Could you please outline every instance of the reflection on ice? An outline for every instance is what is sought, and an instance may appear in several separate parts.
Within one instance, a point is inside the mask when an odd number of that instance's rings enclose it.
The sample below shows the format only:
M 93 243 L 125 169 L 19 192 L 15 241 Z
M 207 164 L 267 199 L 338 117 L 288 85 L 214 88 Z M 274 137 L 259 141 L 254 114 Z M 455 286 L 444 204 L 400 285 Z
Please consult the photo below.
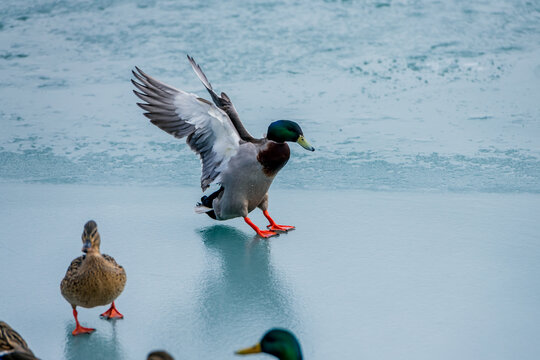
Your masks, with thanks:
M 230 331 L 232 325 L 250 324 L 250 329 L 259 328 L 263 331 L 273 326 L 288 327 L 295 321 L 293 301 L 293 293 L 289 290 L 280 277 L 279 269 L 275 268 L 271 261 L 271 240 L 264 240 L 241 231 L 233 227 L 222 225 L 215 225 L 198 230 L 209 255 L 217 260 L 218 265 L 203 272 L 199 296 L 201 332 L 210 338 L 214 338 Z
M 111 320 L 111 332 L 103 332 L 101 328 L 97 331 L 91 334 L 73 336 L 72 333 L 74 325 L 74 321 L 67 322 L 65 328 L 65 344 L 64 351 L 65 359 L 70 360 L 79 360 L 83 358 L 89 360 L 96 359 L 116 359 L 120 360 L 125 358 L 121 343 L 116 336 L 116 320 Z

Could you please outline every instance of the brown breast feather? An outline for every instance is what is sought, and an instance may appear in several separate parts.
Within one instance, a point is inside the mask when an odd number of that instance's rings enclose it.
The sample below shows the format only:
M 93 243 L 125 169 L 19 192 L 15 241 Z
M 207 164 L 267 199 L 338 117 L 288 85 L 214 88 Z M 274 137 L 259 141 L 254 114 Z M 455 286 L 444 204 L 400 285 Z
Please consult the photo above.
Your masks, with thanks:
M 279 143 L 272 141 L 268 141 L 267 145 L 259 151 L 257 158 L 259 162 L 263 167 L 263 171 L 266 175 L 270 177 L 275 176 L 280 169 L 287 163 L 290 157 L 290 150 L 289 146 L 285 143 Z

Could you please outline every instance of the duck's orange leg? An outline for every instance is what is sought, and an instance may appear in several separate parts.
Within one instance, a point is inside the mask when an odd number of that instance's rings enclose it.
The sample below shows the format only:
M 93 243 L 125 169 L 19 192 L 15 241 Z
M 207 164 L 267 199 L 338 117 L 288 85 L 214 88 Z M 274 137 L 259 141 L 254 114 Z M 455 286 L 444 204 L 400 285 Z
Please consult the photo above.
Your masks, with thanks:
M 244 217 L 245 222 L 253 228 L 253 230 L 255 230 L 258 235 L 264 238 L 268 238 L 273 236 L 277 236 L 280 235 L 273 231 L 263 230 L 259 229 L 248 217 Z
M 113 301 L 110 308 L 105 312 L 100 315 L 100 316 L 105 318 L 108 319 L 122 319 L 124 316 L 117 310 Z
M 73 305 L 73 315 L 75 319 L 76 323 L 76 328 L 72 333 L 73 337 L 74 336 L 82 334 L 88 334 L 96 330 L 94 328 L 90 328 L 82 327 L 79 322 L 78 319 L 78 314 L 75 307 Z
M 270 225 L 267 226 L 268 229 L 274 231 L 282 231 L 287 232 L 287 231 L 295 229 L 295 227 L 293 226 L 283 225 L 279 225 L 275 223 L 275 222 L 270 216 L 267 210 L 264 210 L 263 213 L 265 217 L 269 220 L 270 224 Z

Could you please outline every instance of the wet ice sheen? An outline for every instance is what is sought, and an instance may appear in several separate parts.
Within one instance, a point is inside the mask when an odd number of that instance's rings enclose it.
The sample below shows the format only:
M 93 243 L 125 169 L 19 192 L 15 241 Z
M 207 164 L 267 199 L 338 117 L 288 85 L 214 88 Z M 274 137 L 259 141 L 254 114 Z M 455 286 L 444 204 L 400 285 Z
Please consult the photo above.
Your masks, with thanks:
M 540 291 L 534 280 L 540 277 L 538 233 L 540 229 L 536 214 L 540 211 L 538 194 L 442 194 L 285 190 L 271 191 L 271 212 L 278 221 L 298 226 L 294 232 L 269 240 L 258 239 L 240 219 L 219 223 L 191 211 L 200 190 L 196 188 L 109 187 L 80 185 L 3 185 L 0 197 L 0 272 L 3 276 L 1 316 L 24 336 L 36 354 L 45 359 L 103 359 L 142 359 L 151 349 L 166 348 L 179 359 L 215 358 L 234 359 L 233 351 L 256 341 L 268 327 L 279 326 L 292 329 L 299 337 L 307 359 L 394 359 L 399 358 L 436 359 L 535 359 L 540 352 L 536 337 L 540 316 L 538 305 Z M 98 329 L 91 337 L 71 337 L 74 324 L 70 306 L 62 297 L 58 286 L 70 261 L 80 254 L 82 225 L 91 217 L 97 221 L 102 237 L 102 251 L 111 255 L 126 268 L 128 279 L 124 292 L 115 303 L 126 319 L 108 322 L 98 317 L 107 307 L 79 310 L 81 323 Z M 254 212 L 252 219 L 263 226 L 264 216 Z

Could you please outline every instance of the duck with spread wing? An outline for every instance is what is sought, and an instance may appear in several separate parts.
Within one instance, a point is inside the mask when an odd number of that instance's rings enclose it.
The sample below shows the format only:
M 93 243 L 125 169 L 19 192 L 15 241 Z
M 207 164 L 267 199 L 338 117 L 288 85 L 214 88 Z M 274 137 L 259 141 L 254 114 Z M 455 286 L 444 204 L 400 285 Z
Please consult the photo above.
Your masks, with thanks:
M 145 103 L 138 103 L 152 123 L 168 133 L 180 139 L 185 137 L 190 148 L 199 155 L 202 165 L 201 185 L 203 192 L 214 182 L 221 185 L 220 189 L 208 196 L 204 196 L 194 210 L 199 213 L 204 213 L 217 220 L 224 220 L 241 217 L 262 237 L 276 236 L 278 232 L 292 230 L 294 226 L 278 225 L 268 214 L 268 190 L 273 180 L 279 171 L 289 160 L 290 152 L 287 142 L 296 142 L 305 149 L 314 151 L 313 147 L 307 142 L 299 125 L 290 120 L 278 120 L 269 125 L 266 137 L 257 139 L 250 135 L 243 125 L 234 106 L 228 96 L 222 92 L 220 96 L 215 92 L 199 65 L 188 55 L 191 66 L 212 97 L 213 103 L 195 95 L 172 87 L 146 74 L 138 68 L 133 73 L 136 79 L 131 81 L 138 90 L 133 92 Z M 258 207 L 269 221 L 268 230 L 261 230 L 248 218 L 248 214 Z

